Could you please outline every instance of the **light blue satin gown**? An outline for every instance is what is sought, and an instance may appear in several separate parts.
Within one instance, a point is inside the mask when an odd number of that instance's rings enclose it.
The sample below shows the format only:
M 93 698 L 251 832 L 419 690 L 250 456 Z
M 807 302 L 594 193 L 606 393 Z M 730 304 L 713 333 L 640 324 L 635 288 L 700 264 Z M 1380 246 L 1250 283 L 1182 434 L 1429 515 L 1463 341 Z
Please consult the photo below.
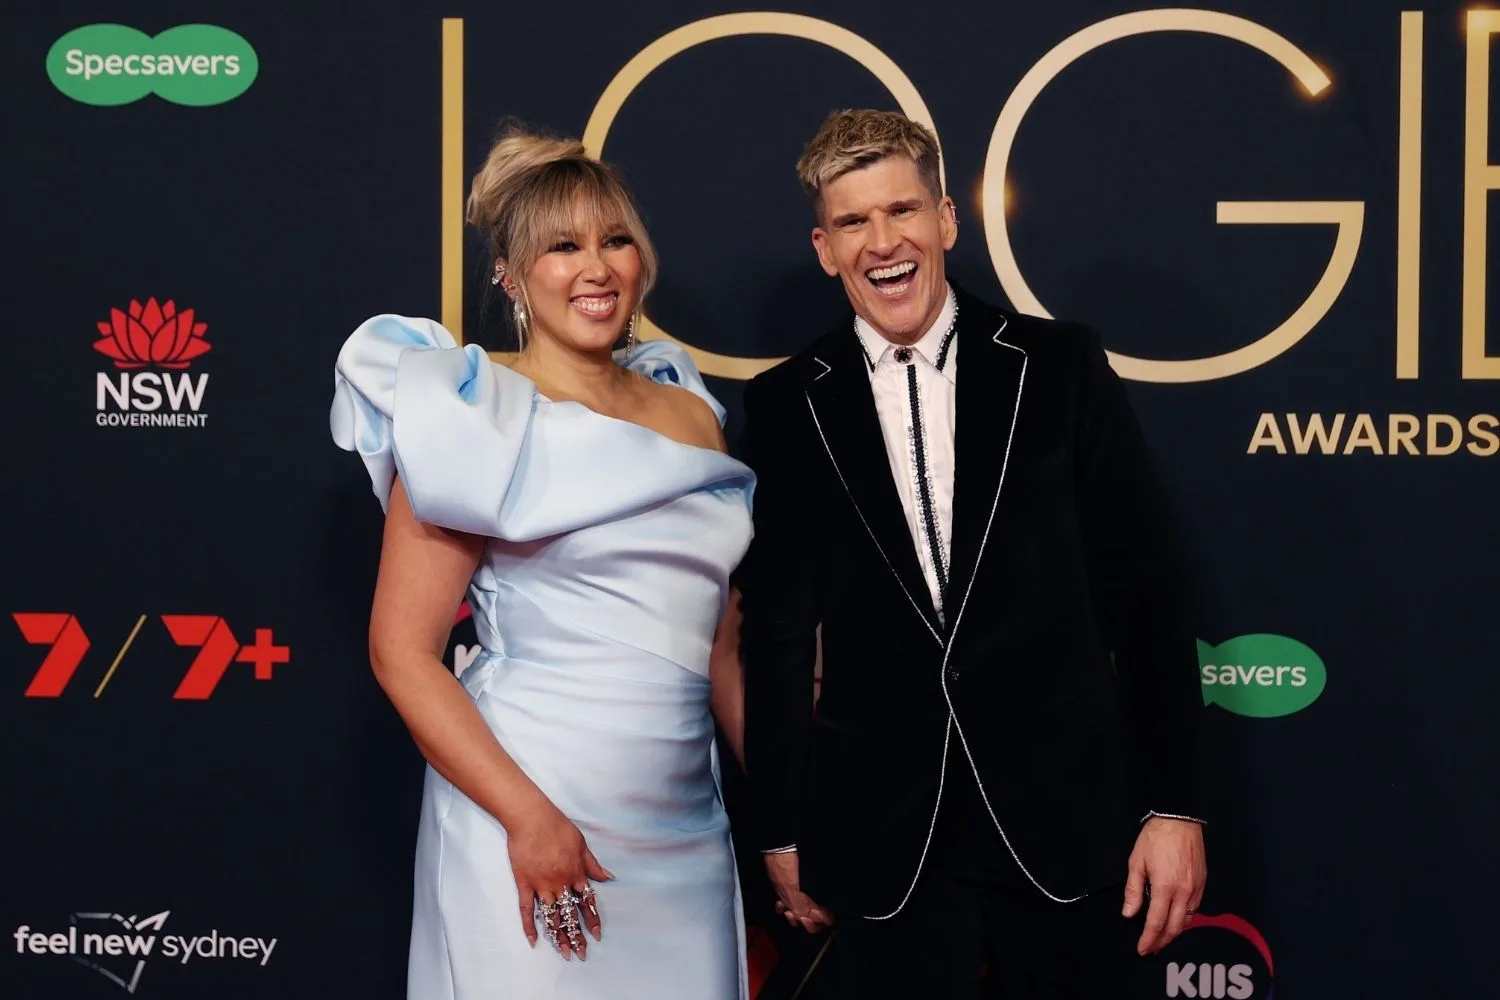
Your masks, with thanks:
M 491 361 L 478 346 L 457 347 L 449 331 L 431 321 L 383 314 L 360 325 L 338 356 L 330 427 L 336 444 L 361 455 L 383 509 L 399 473 L 418 520 L 490 538 L 468 591 L 482 652 L 459 678 L 504 749 L 582 833 L 598 860 L 617 877 L 596 885 L 603 940 L 589 940 L 587 961 L 566 961 L 542 938 L 533 949 L 523 936 L 505 832 L 499 823 L 433 770 L 427 769 L 417 845 L 408 995 L 413 1000 L 739 1000 L 748 998 L 742 910 L 728 824 L 719 789 L 708 671 L 711 642 L 726 602 L 729 575 L 748 546 L 753 475 L 741 462 L 570 403 L 549 401 L 523 376 Z M 725 416 L 684 351 L 664 341 L 640 344 L 623 362 L 629 369 L 692 392 Z

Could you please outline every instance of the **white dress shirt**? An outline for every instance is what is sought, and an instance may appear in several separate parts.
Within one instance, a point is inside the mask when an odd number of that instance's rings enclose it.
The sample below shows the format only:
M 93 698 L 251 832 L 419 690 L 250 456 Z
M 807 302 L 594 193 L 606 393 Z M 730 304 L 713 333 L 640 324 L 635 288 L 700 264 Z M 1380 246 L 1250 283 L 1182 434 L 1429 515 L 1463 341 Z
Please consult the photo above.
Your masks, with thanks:
M 862 318 L 856 318 L 855 328 L 864 352 L 876 408 L 892 472 L 923 573 L 940 619 L 944 616 L 942 600 L 950 564 L 953 504 L 957 342 L 954 336 L 958 305 L 952 288 L 934 324 L 908 349 L 889 342 Z M 915 388 L 915 413 L 913 409 L 913 384 Z

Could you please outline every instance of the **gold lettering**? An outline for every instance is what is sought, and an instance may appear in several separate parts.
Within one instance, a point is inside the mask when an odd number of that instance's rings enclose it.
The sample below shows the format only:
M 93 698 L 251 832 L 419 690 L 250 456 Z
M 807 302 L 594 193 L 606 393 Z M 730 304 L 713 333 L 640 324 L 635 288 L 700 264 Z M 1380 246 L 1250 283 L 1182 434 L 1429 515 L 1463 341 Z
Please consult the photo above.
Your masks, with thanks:
M 1388 454 L 1395 455 L 1403 452 L 1412 455 L 1419 455 L 1420 451 L 1413 441 L 1421 432 L 1421 421 L 1413 414 L 1390 414 L 1388 420 Z
M 1015 308 L 1022 312 L 1045 317 L 1050 316 L 1025 281 L 1011 245 L 1005 212 L 1008 163 L 1022 120 L 1045 86 L 1075 61 L 1099 47 L 1131 36 L 1172 31 L 1205 33 L 1239 41 L 1275 59 L 1292 74 L 1312 97 L 1321 93 L 1331 84 L 1327 75 L 1306 53 L 1282 36 L 1254 22 L 1216 11 L 1169 8 L 1126 13 L 1091 25 L 1060 42 L 1028 71 L 1004 105 L 991 136 L 981 187 L 985 233 L 996 274 Z M 1154 360 L 1109 353 L 1112 366 L 1122 377 L 1140 381 L 1183 383 L 1218 379 L 1252 369 L 1288 350 L 1320 321 L 1344 287 L 1357 254 L 1363 219 L 1364 202 L 1251 203 L 1227 202 L 1218 204 L 1219 223 L 1331 223 L 1338 226 L 1334 249 L 1324 273 L 1307 300 L 1274 330 L 1251 344 L 1221 355 L 1186 360 Z
M 799 14 L 751 11 L 707 17 L 672 30 L 640 50 L 617 73 L 597 99 L 581 138 L 590 155 L 601 156 L 609 130 L 626 99 L 651 72 L 675 55 L 708 41 L 745 35 L 767 35 L 798 38 L 828 46 L 858 63 L 886 87 L 903 113 L 936 130 L 931 114 L 914 84 L 891 58 L 862 36 L 832 23 Z M 463 18 L 444 18 L 442 42 L 442 202 L 441 255 L 442 322 L 462 344 L 463 300 Z M 642 313 L 638 339 L 666 339 L 684 348 L 703 373 L 724 378 L 748 379 L 785 359 L 781 358 L 742 357 L 709 352 L 672 336 Z M 939 173 L 944 185 L 946 166 L 940 151 Z M 492 357 L 504 360 L 504 353 L 491 352 Z
M 1487 444 L 1481 445 L 1474 441 L 1467 442 L 1466 448 L 1475 456 L 1484 457 L 1492 456 L 1500 452 L 1500 437 L 1492 429 L 1500 426 L 1500 418 L 1492 414 L 1476 414 L 1470 418 L 1468 425 L 1469 433 L 1474 437 L 1484 440 Z
M 1349 436 L 1342 453 L 1347 456 L 1353 454 L 1354 450 L 1361 447 L 1368 448 L 1376 455 L 1384 454 L 1380 440 L 1371 415 L 1367 413 L 1362 413 L 1357 415 Z
M 1273 413 L 1263 413 L 1260 417 L 1248 448 L 1247 453 L 1254 454 L 1262 447 L 1272 448 L 1279 454 L 1285 455 L 1287 451 L 1280 429 Z
M 1464 379 L 1500 379 L 1500 357 L 1486 354 L 1486 291 L 1488 192 L 1500 186 L 1500 168 L 1488 162 L 1490 69 L 1491 36 L 1500 31 L 1500 10 L 1468 10 L 1467 15 L 1467 44 L 1464 171 L 1464 212 L 1462 282 L 1462 374 Z
M 903 112 L 910 118 L 937 130 L 932 117 L 915 85 L 889 56 L 862 36 L 833 23 L 801 14 L 751 11 L 712 16 L 684 25 L 655 40 L 630 59 L 607 85 L 590 115 L 581 141 L 593 156 L 602 156 L 608 132 L 626 99 L 647 76 L 670 58 L 705 42 L 744 35 L 767 35 L 798 38 L 828 46 L 857 62 L 885 86 Z M 736 379 L 748 379 L 785 359 L 781 358 L 746 358 L 709 352 L 677 339 L 642 314 L 639 339 L 666 339 L 684 348 L 704 374 Z M 940 153 L 940 180 L 946 189 L 945 167 Z
M 1463 435 L 1463 426 L 1456 417 L 1446 414 L 1427 414 L 1427 454 L 1437 456 L 1450 455 L 1458 451 Z M 1451 436 L 1447 444 L 1439 444 L 1439 427 L 1448 427 Z
M 442 24 L 441 61 L 441 210 L 440 313 L 442 325 L 450 331 L 458 342 L 463 343 L 464 296 L 463 292 L 464 160 L 463 130 L 464 86 L 464 23 L 462 18 L 444 18 Z
M 1159 367 L 1165 365 L 1193 367 L 1175 369 L 1178 375 L 1195 377 L 1142 379 L 1148 381 L 1200 381 L 1237 374 L 1269 362 L 1296 344 L 1321 321 L 1343 290 L 1353 269 L 1361 240 L 1365 205 L 1362 201 L 1298 202 L 1224 202 L 1217 204 L 1217 221 L 1221 224 L 1333 224 L 1336 228 L 1334 246 L 1324 272 L 1307 298 L 1278 327 L 1255 342 L 1216 357 L 1186 361 L 1148 361 L 1158 373 L 1170 374 L 1174 369 Z
M 1399 96 L 1396 319 L 1396 374 L 1398 379 L 1417 379 L 1419 370 L 1419 329 L 1421 214 L 1421 175 L 1424 14 L 1420 11 L 1404 11 L 1401 16 Z
M 1335 454 L 1346 415 L 1340 413 L 1335 415 L 1331 430 L 1326 428 L 1321 414 L 1315 413 L 1309 416 L 1306 432 L 1300 425 L 1300 419 L 1295 413 L 1287 414 L 1288 424 L 1293 440 L 1293 447 L 1298 455 L 1308 455 L 1315 440 L 1321 452 L 1326 455 Z
M 1314 454 L 1351 456 L 1366 448 L 1375 455 L 1423 455 L 1424 416 L 1407 413 L 1393 413 L 1386 416 L 1387 436 L 1383 442 L 1377 428 L 1380 418 L 1368 413 L 1356 414 L 1344 434 L 1347 415 L 1313 413 L 1303 416 L 1286 412 L 1285 418 L 1293 453 L 1300 455 Z M 1489 413 L 1474 414 L 1465 421 L 1451 414 L 1431 413 L 1425 415 L 1425 454 L 1435 456 L 1453 455 L 1464 449 L 1478 458 L 1500 455 L 1500 415 Z M 1278 413 L 1261 413 L 1246 452 L 1252 455 L 1266 449 L 1285 456 L 1288 450 Z

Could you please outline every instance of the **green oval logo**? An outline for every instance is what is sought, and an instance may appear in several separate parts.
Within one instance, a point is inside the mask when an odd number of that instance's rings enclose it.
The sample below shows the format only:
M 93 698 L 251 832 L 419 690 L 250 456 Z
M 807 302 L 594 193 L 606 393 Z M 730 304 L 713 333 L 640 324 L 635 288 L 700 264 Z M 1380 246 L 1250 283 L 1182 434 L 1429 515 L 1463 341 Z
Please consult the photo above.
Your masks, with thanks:
M 236 33 L 214 25 L 190 24 L 171 28 L 152 38 L 133 28 L 117 24 L 95 24 L 74 29 L 57 40 L 46 55 L 47 74 L 59 91 L 72 99 L 95 106 L 115 106 L 131 103 L 153 93 L 172 103 L 191 106 L 223 104 L 246 92 L 258 74 L 258 57 L 248 42 Z
M 1250 634 L 1232 638 L 1216 646 L 1198 640 L 1201 685 L 1205 704 L 1216 704 L 1233 713 L 1246 717 L 1267 718 L 1289 715 L 1307 707 L 1323 693 L 1327 681 L 1325 664 L 1315 652 L 1297 640 L 1273 634 Z

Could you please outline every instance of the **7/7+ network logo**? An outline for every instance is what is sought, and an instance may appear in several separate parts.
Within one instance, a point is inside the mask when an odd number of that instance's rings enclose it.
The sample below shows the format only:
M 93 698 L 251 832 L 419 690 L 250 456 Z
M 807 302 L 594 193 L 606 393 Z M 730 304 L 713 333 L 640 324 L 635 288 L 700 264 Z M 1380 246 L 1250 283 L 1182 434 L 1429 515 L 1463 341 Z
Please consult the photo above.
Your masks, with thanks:
M 251 665 L 256 681 L 272 681 L 276 665 L 290 663 L 290 648 L 276 643 L 271 628 L 255 628 L 253 642 L 243 645 L 222 616 L 173 614 L 159 617 L 176 646 L 198 649 L 172 696 L 176 700 L 208 700 L 233 664 Z M 27 698 L 60 698 L 69 686 L 92 644 L 77 617 L 69 613 L 23 612 L 12 615 L 27 643 L 51 647 L 24 692 Z M 149 618 L 141 614 L 93 694 L 100 698 Z

